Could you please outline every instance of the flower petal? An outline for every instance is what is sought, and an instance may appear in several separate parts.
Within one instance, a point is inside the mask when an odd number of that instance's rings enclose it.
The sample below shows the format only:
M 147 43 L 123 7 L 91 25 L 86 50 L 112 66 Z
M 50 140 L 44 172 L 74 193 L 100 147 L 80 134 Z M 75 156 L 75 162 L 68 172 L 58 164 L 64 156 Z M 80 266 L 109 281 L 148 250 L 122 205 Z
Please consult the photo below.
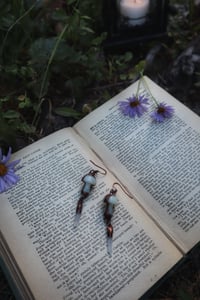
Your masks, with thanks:
M 136 116 L 140 117 L 145 112 L 149 109 L 147 109 L 148 102 L 148 98 L 147 98 L 143 95 L 136 96 L 134 95 L 131 97 L 129 97 L 125 100 L 127 101 L 120 101 L 118 102 L 120 111 L 126 116 L 128 115 L 129 117 L 133 118 Z
M 14 168 L 21 160 L 20 159 L 18 160 L 13 161 L 8 164 L 7 165 L 8 168 Z
M 2 163 L 6 163 L 5 164 L 10 160 L 12 149 L 10 146 L 8 151 L 7 156 L 3 156 Z
M 2 179 L 4 178 L 0 177 L 0 191 L 1 193 L 6 191 L 8 188 L 6 182 Z
M 15 166 L 21 161 L 19 160 L 12 161 L 8 163 L 9 160 L 11 156 L 11 147 L 9 147 L 9 152 L 8 150 L 7 156 L 2 155 L 2 151 L 0 152 L 1 160 L 0 159 L 1 164 L 4 164 L 6 168 L 6 174 L 2 173 L 2 175 L 0 175 L 0 193 L 4 192 L 17 183 L 20 179 L 20 178 L 15 172 L 20 168 L 15 168 Z
M 163 102 L 161 102 L 161 104 L 160 102 L 156 108 L 157 109 L 150 114 L 150 115 L 154 121 L 159 122 L 163 122 L 166 118 L 170 118 L 172 117 L 174 112 L 174 108 L 172 106 L 168 105 Z
M 14 184 L 18 182 L 19 180 L 19 176 L 15 174 L 6 174 L 4 177 L 7 183 L 8 182 L 12 184 Z

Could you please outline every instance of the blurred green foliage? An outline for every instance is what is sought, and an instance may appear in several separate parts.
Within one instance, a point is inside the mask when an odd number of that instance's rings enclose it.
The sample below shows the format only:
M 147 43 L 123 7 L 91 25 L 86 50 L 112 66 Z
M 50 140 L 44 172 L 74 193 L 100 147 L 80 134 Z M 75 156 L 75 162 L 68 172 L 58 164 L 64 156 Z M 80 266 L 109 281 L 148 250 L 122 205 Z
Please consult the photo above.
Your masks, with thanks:
M 24 135 L 34 134 L 37 129 L 37 122 L 44 99 L 54 99 L 58 100 L 61 95 L 73 99 L 72 107 L 64 106 L 60 102 L 53 108 L 53 112 L 61 115 L 78 119 L 95 107 L 96 103 L 90 104 L 84 102 L 88 88 L 115 84 L 121 81 L 130 81 L 135 79 L 137 74 L 145 65 L 145 61 L 136 62 L 132 52 L 119 55 L 104 56 L 102 49 L 102 43 L 106 37 L 106 33 L 101 31 L 103 27 L 102 14 L 102 0 L 1 0 L 0 5 L 0 127 L 0 147 L 3 140 L 11 144 L 17 133 Z M 185 33 L 182 28 L 179 19 L 172 21 L 169 34 L 175 38 L 177 46 L 180 50 L 180 44 L 186 42 Z M 102 89 L 103 98 L 108 99 L 110 95 L 108 90 Z M 79 106 L 79 112 L 75 110 Z M 80 112 L 82 106 L 82 115 Z
M 83 87 L 91 83 L 94 78 L 98 80 L 102 78 L 103 61 L 98 59 L 99 53 L 99 46 L 104 38 L 104 34 L 97 36 L 93 28 L 93 17 L 94 6 L 97 1 L 83 1 L 86 6 L 79 5 L 79 1 L 47 1 L 14 0 L 9 2 L 3 1 L 0 5 L 0 37 L 2 41 L 0 50 L 1 52 L 1 77 L 4 81 L 5 86 L 7 86 L 7 81 L 14 86 L 21 87 L 32 92 L 34 96 L 44 96 L 48 91 L 48 87 L 52 79 L 62 80 L 63 84 L 68 84 L 69 80 L 76 97 L 79 96 Z M 40 84 L 58 37 L 61 33 L 64 26 L 67 27 L 53 57 L 46 81 L 45 88 L 42 95 L 40 95 Z M 84 9 L 89 8 L 86 15 Z
M 110 80 L 114 73 L 121 74 L 121 79 L 126 78 L 124 74 L 127 62 L 131 60 L 132 56 L 129 52 L 124 58 L 105 58 L 102 49 L 102 43 L 107 35 L 102 30 L 102 0 L 96 0 L 27 0 L 2 0 L 0 4 L 0 80 L 1 84 L 0 93 L 0 127 L 5 129 L 0 131 L 1 139 L 8 140 L 9 136 L 6 132 L 12 133 L 12 138 L 19 130 L 24 134 L 31 134 L 36 130 L 37 118 L 44 98 L 51 98 L 63 94 L 74 99 L 75 104 L 80 102 L 83 98 L 87 88 Z M 79 119 L 82 115 L 70 107 L 57 107 L 53 112 Z

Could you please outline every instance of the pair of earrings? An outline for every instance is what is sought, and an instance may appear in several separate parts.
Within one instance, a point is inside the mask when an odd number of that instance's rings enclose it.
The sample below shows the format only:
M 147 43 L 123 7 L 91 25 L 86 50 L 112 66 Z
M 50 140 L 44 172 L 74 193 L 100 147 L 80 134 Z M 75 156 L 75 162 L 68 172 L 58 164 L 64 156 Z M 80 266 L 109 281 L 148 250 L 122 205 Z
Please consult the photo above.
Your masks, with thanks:
M 105 207 L 104 212 L 104 219 L 106 224 L 107 238 L 107 251 L 110 256 L 112 255 L 112 248 L 113 228 L 112 223 L 111 223 L 114 211 L 115 205 L 117 204 L 118 200 L 116 196 L 117 190 L 114 185 L 119 185 L 124 192 L 131 198 L 132 198 L 122 187 L 118 182 L 114 182 L 116 183 L 113 183 L 112 187 L 109 193 L 104 198 Z M 76 213 L 75 217 L 74 226 L 77 227 L 79 223 L 81 214 L 82 212 L 83 202 L 89 195 L 92 189 L 96 184 L 96 177 L 97 173 L 99 173 L 103 175 L 107 175 L 107 171 L 101 167 L 97 165 L 92 161 L 89 162 L 91 162 L 96 166 L 103 171 L 104 172 L 102 172 L 98 170 L 92 170 L 82 178 L 83 183 L 84 183 L 82 188 L 81 191 L 81 196 L 78 201 L 76 209 Z

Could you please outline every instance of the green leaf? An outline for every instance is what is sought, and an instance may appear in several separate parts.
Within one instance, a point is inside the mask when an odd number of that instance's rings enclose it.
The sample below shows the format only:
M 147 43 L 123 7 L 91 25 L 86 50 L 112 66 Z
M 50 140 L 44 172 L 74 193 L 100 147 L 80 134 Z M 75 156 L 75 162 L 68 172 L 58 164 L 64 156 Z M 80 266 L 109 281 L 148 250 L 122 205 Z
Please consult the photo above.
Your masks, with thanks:
M 20 118 L 20 114 L 16 111 L 13 110 L 10 110 L 6 111 L 4 114 L 3 112 L 3 117 L 7 119 L 16 119 Z
M 5 72 L 10 75 L 10 74 L 13 75 L 17 75 L 18 73 L 18 66 L 15 64 L 11 64 L 13 65 L 7 65 L 5 68 Z
M 3 29 L 7 29 L 14 23 L 15 19 L 13 15 L 9 14 L 7 14 L 4 18 L 3 16 L 1 20 L 0 23 L 1 21 L 0 25 L 1 23 L 0 27 Z
M 9 98 L 7 97 L 3 97 L 5 98 L 0 98 L 0 102 L 4 103 L 2 102 L 8 102 Z
M 104 40 L 106 39 L 107 35 L 107 33 L 102 33 L 101 35 L 97 37 L 92 40 L 92 45 L 99 46 L 103 41 Z
M 127 75 L 123 74 L 121 74 L 120 77 L 121 80 L 126 80 L 127 79 Z
M 63 107 L 61 107 L 56 109 L 55 108 L 54 112 L 59 115 L 61 116 L 68 117 L 73 117 L 78 119 L 81 115 L 80 113 L 75 110 L 71 108 Z
M 89 33 L 92 33 L 93 35 L 94 31 L 92 29 L 86 26 L 81 26 L 81 29 Z
M 25 122 L 18 124 L 17 128 L 21 131 L 27 134 L 31 134 L 35 133 L 36 129 L 34 126 L 30 125 Z
M 27 108 L 32 106 L 31 100 L 27 97 L 25 97 L 23 101 L 19 102 L 18 107 L 22 109 Z
M 91 20 L 92 18 L 88 16 L 84 15 L 86 16 L 81 16 L 81 18 L 87 20 Z
M 53 38 L 40 38 L 36 40 L 35 40 L 30 49 L 30 53 L 33 65 L 35 63 L 46 65 L 50 57 L 56 43 L 57 39 L 56 37 L 51 37 Z M 70 51 L 70 47 L 62 41 L 61 40 L 54 56 L 53 61 L 62 61 L 68 56 Z
M 146 61 L 147 60 L 141 60 L 135 67 L 135 72 L 139 73 L 143 71 L 145 69 Z
M 130 52 L 126 52 L 124 56 L 124 60 L 125 62 L 129 62 L 133 57 L 133 54 Z

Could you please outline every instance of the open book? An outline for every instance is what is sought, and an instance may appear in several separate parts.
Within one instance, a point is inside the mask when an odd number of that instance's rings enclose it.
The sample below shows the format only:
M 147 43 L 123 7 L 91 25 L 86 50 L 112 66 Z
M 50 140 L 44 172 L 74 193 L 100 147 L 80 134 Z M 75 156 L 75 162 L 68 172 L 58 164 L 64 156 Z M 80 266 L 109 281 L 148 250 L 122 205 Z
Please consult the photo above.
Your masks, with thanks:
M 118 101 L 126 99 L 136 92 L 138 83 L 136 82 L 81 120 L 72 128 L 62 129 L 15 153 L 11 159 L 21 159 L 22 168 L 18 172 L 21 179 L 17 185 L 0 196 L 0 228 L 1 232 L 0 249 L 1 258 L 18 292 L 19 299 L 56 300 L 87 300 L 92 299 L 135 300 L 140 298 L 191 250 L 200 239 L 200 118 L 169 94 L 146 77 L 148 85 L 153 95 L 158 101 L 167 103 L 176 109 L 173 117 L 160 124 L 153 122 L 147 113 L 140 118 L 133 119 L 125 116 L 119 111 Z M 133 199 L 127 196 L 119 186 L 117 194 L 118 201 L 112 220 L 114 231 L 112 256 L 107 255 L 106 240 L 106 225 L 103 217 L 104 207 L 103 199 L 109 192 L 114 182 L 118 182 L 132 195 Z M 84 203 L 79 225 L 74 229 L 74 220 L 77 203 L 83 183 L 80 179 L 92 169 L 98 169 L 89 161 L 91 160 L 108 171 L 106 175 L 96 174 L 97 183 Z M 147 93 L 141 83 L 141 93 Z

